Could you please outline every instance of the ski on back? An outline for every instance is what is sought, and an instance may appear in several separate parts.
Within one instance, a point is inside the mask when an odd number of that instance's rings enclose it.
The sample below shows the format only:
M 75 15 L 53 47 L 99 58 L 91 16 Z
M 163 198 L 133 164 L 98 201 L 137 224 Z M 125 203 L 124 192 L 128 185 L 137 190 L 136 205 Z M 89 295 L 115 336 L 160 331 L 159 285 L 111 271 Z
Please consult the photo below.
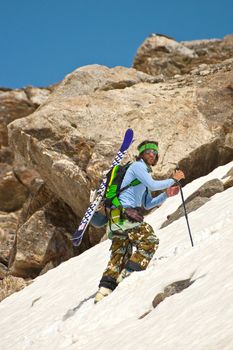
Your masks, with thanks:
M 97 208 L 100 204 L 103 198 L 105 191 L 106 187 L 107 177 L 105 176 L 102 181 L 100 186 L 97 192 L 97 195 L 94 201 L 90 204 L 85 213 L 83 218 L 80 223 L 79 227 L 78 227 L 73 235 L 72 239 L 74 247 L 75 246 L 79 246 L 81 243 L 84 234 L 86 229 L 92 218 Z M 124 136 L 123 142 L 108 171 L 109 171 L 116 165 L 120 164 L 125 155 L 133 140 L 133 130 L 131 129 L 127 129 Z

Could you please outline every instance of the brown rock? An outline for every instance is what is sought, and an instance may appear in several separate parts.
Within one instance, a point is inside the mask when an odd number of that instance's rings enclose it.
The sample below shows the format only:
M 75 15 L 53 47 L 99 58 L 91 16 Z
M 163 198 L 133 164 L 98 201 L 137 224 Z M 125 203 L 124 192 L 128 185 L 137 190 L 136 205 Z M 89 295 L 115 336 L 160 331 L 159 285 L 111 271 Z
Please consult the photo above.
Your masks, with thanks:
M 0 147 L 0 163 L 6 163 L 10 165 L 14 164 L 13 163 L 14 158 L 14 154 L 13 153 L 9 147 L 5 147 L 4 146 Z
M 233 35 L 227 36 L 223 39 L 198 40 L 186 42 L 178 42 L 174 39 L 161 34 L 153 34 L 145 40 L 139 48 L 133 63 L 133 67 L 145 73 L 156 76 L 160 74 L 167 78 L 192 72 L 201 76 L 206 76 L 212 72 L 208 69 L 208 65 L 219 63 L 227 59 L 232 58 L 233 54 Z
M 12 276 L 8 275 L 10 276 L 6 276 L 3 280 L 0 280 L 0 301 L 1 301 L 12 294 L 23 289 L 24 288 L 31 282 L 27 281 L 26 281 L 22 278 L 20 278 Z
M 19 182 L 31 191 L 33 190 L 34 183 L 41 180 L 39 173 L 34 169 L 30 167 L 25 166 L 24 164 L 21 164 L 13 167 L 15 168 L 13 169 L 15 177 L 17 178 Z
M 28 100 L 27 96 L 23 90 L 11 90 L 7 91 L 0 91 L 0 104 L 2 107 L 0 110 L 0 145 L 8 146 L 7 126 L 9 123 L 18 118 L 21 118 L 32 113 L 35 109 L 34 105 Z
M 7 266 L 2 263 L 0 263 L 0 280 L 4 279 L 7 275 L 7 270 L 8 272 Z M 0 231 L 1 233 L 1 229 Z
M 157 75 L 162 74 L 167 77 L 173 76 L 177 74 L 181 74 L 183 68 L 183 71 L 187 65 L 187 62 L 189 62 L 196 57 L 195 52 L 191 49 L 187 48 L 183 45 L 174 40 L 173 38 L 157 34 L 153 34 L 148 38 L 147 38 L 139 48 L 137 52 L 136 56 L 134 60 L 133 67 L 148 74 L 153 75 Z
M 42 180 L 36 179 L 31 189 L 31 192 L 27 200 L 24 204 L 19 218 L 19 227 L 23 225 L 36 211 L 40 210 L 54 198 L 54 194 L 48 189 Z
M 162 293 L 157 294 L 153 300 L 152 304 L 155 309 L 158 305 L 160 303 L 166 298 L 178 293 L 182 292 L 183 290 L 187 288 L 195 282 L 195 280 L 192 281 L 191 279 L 185 279 L 187 280 L 182 280 L 174 282 L 165 287 Z
M 17 238 L 15 248 L 11 260 L 9 269 L 10 273 L 16 276 L 33 278 L 37 276 L 46 265 L 51 262 L 50 266 L 55 266 L 75 255 L 74 254 L 71 239 L 71 232 L 73 232 L 75 227 L 74 221 L 75 219 L 73 214 L 69 210 L 69 208 L 57 200 L 54 200 L 49 202 L 42 208 L 34 212 L 25 223 L 21 225 L 17 232 Z
M 17 228 L 18 218 L 19 213 L 8 213 L 0 212 L 0 262 L 4 263 L 7 266 L 14 243 L 15 237 L 15 233 Z
M 107 67 L 95 64 L 81 67 L 77 69 L 73 72 L 65 77 L 65 78 L 54 91 L 52 95 L 48 99 L 46 104 L 48 104 L 55 99 L 65 99 L 82 95 L 89 95 L 97 91 L 120 90 L 133 86 L 141 82 L 145 82 L 154 83 L 159 81 L 162 79 L 153 77 L 138 71 L 132 68 L 127 69 L 124 67 L 115 67 L 114 69 L 110 69 Z
M 11 169 L 12 169 L 9 165 L 3 164 L 1 164 L 0 181 L 0 210 L 2 211 L 9 212 L 19 210 L 22 206 L 26 199 L 29 193 L 27 187 L 20 183 Z
M 155 308 L 168 297 L 169 297 L 177 293 L 179 293 L 190 286 L 195 282 L 195 280 L 191 280 L 191 278 L 188 278 L 188 279 L 176 281 L 166 286 L 163 291 L 157 294 L 156 295 L 153 300 L 152 303 L 153 308 Z M 147 316 L 152 310 L 151 309 L 149 310 L 139 317 L 139 319 L 141 319 Z
M 89 201 L 89 194 L 90 188 L 96 187 L 103 170 L 107 169 L 121 141 L 125 129 L 129 126 L 133 128 L 137 140 L 131 148 L 130 157 L 136 150 L 136 144 L 146 138 L 157 139 L 160 143 L 160 160 L 156 169 L 159 176 L 167 176 L 178 162 L 181 169 L 185 170 L 187 182 L 214 169 L 218 165 L 228 162 L 233 156 L 233 148 L 230 137 L 232 130 L 230 122 L 232 118 L 232 97 L 225 90 L 232 79 L 233 73 L 233 60 L 217 72 L 207 76 L 200 87 L 195 80 L 190 81 L 190 85 L 186 86 L 184 81 L 181 86 L 179 81 L 171 83 L 151 83 L 151 77 L 145 75 L 138 77 L 138 72 L 121 67 L 121 75 L 118 68 L 111 69 L 99 66 L 88 66 L 77 70 L 68 76 L 55 92 L 51 95 L 44 106 L 31 116 L 11 123 L 9 127 L 12 144 L 18 153 L 33 164 L 51 190 L 68 204 L 80 218 Z M 205 97 L 211 98 L 211 114 L 203 104 Z M 219 103 L 224 106 L 220 119 L 219 108 Z M 96 87 L 96 77 L 98 77 L 99 88 Z M 219 97 L 216 103 L 214 97 L 218 93 Z M 125 88 L 115 88 L 123 85 Z M 229 127 L 224 127 L 229 121 Z M 130 79 L 130 86 L 126 85 Z

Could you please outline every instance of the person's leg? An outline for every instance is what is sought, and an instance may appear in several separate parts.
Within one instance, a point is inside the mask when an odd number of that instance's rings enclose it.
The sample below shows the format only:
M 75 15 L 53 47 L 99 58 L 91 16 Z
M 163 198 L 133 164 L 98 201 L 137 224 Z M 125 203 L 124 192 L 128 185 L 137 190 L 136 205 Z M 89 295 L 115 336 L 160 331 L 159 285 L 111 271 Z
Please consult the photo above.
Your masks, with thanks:
M 128 232 L 129 241 L 136 247 L 136 251 L 132 255 L 125 265 L 125 267 L 118 278 L 117 282 L 119 283 L 133 271 L 141 271 L 146 269 L 148 265 L 159 245 L 159 240 L 154 233 L 153 229 L 150 225 L 146 223 L 142 223 L 141 225 L 134 228 Z
M 97 293 L 95 298 L 95 302 L 99 301 L 104 297 L 110 294 L 117 286 L 117 279 L 119 275 L 123 268 L 126 261 L 130 256 L 130 251 L 128 246 L 131 245 L 127 236 L 123 235 L 121 236 L 113 235 L 111 249 L 110 247 L 111 252 L 111 256 L 106 269 L 104 272 L 99 284 L 99 289 Z

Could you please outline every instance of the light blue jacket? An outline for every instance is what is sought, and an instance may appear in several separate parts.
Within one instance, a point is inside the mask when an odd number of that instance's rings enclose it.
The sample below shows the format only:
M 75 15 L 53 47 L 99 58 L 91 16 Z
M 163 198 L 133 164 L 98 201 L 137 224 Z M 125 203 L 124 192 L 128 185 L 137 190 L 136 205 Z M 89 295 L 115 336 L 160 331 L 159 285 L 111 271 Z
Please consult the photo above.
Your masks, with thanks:
M 120 194 L 119 198 L 122 205 L 124 208 L 131 207 L 133 208 L 142 206 L 146 209 L 151 209 L 162 204 L 167 198 L 166 193 L 162 193 L 156 197 L 152 198 L 150 191 L 162 190 L 170 187 L 176 182 L 172 179 L 162 180 L 154 180 L 151 176 L 148 171 L 149 169 L 144 161 L 140 160 L 131 164 L 126 173 L 123 181 L 121 187 L 122 188 L 126 186 L 134 180 L 137 179 L 142 183 L 140 184 L 129 188 L 125 190 Z M 98 212 L 96 212 L 91 220 L 91 224 L 96 227 L 101 227 L 107 224 L 108 218 L 104 215 Z M 141 223 L 127 223 L 127 227 L 122 226 L 122 230 L 123 229 L 131 228 L 139 225 Z M 119 230 L 119 225 L 112 225 L 111 228 L 112 231 Z
M 163 190 L 168 188 L 172 186 L 176 182 L 172 179 L 162 180 L 154 180 L 148 171 L 148 167 L 142 159 L 135 162 L 130 165 L 124 177 L 121 187 L 122 188 L 130 184 L 133 180 L 137 179 L 142 183 L 131 187 L 125 190 L 120 194 L 119 199 L 121 203 L 124 208 L 130 207 L 133 208 L 142 206 L 146 209 L 151 209 L 162 204 L 167 198 L 167 194 L 163 193 L 153 198 L 152 197 L 150 192 L 153 191 Z M 148 189 L 148 192 L 145 190 Z

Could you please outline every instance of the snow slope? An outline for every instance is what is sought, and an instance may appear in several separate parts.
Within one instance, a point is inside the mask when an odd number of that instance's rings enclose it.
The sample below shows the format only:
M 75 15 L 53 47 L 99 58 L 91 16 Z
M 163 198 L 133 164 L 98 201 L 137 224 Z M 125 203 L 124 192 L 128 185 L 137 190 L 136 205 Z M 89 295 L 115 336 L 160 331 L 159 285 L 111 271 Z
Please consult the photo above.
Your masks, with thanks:
M 168 214 L 173 212 L 181 203 L 180 195 L 167 200 L 163 206 L 147 217 L 146 221 L 153 225 L 160 240 L 160 246 L 146 271 L 134 273 L 120 284 L 112 294 L 96 305 L 93 304 L 93 298 L 83 301 L 96 292 L 99 280 L 108 260 L 110 241 L 106 241 L 39 277 L 28 287 L 4 300 L 0 305 L 0 342 L 1 350 L 28 350 L 61 349 L 74 350 L 83 349 L 88 350 L 95 349 L 112 350 L 117 349 L 201 350 L 233 350 L 233 211 L 232 207 L 233 187 L 212 197 L 210 201 L 196 211 L 189 214 L 189 218 L 194 244 L 192 249 L 185 219 L 181 218 L 165 228 L 157 230 Z M 190 278 L 195 282 L 182 291 L 167 298 L 153 310 L 152 300 L 170 283 L 183 280 Z M 233 166 L 233 161 L 227 165 L 220 167 L 207 176 L 196 180 L 184 188 L 185 198 L 207 181 L 214 178 L 222 178 Z M 150 310 L 152 311 L 141 319 L 138 318 Z

